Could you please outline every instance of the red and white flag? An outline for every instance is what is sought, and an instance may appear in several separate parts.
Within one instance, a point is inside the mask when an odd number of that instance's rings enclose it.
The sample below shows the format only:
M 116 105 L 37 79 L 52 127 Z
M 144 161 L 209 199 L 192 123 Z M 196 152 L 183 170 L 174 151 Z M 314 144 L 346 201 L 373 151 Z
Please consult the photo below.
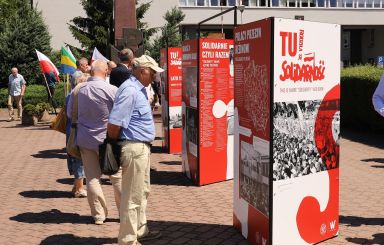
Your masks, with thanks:
M 106 62 L 109 62 L 109 60 L 100 53 L 96 47 L 95 46 L 93 53 L 91 61 L 91 65 L 95 60 L 102 60 Z
M 36 50 L 35 50 L 37 54 L 39 61 L 42 72 L 45 73 L 53 72 L 55 75 L 57 79 L 59 75 L 59 72 L 55 65 L 52 62 L 47 56 L 40 52 Z

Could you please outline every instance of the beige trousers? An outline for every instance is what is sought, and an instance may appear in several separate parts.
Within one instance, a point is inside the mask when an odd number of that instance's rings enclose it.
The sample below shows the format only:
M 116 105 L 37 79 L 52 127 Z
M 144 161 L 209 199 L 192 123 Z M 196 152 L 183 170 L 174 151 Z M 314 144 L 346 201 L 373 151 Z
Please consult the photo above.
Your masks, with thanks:
M 122 191 L 120 213 L 120 226 L 118 240 L 119 245 L 133 245 L 137 243 L 137 238 L 144 236 L 149 232 L 147 226 L 146 211 L 147 201 L 150 191 L 150 147 L 144 143 L 128 142 L 123 146 L 121 159 L 122 163 Z
M 9 117 L 13 117 L 14 115 L 13 106 L 13 102 L 15 101 L 17 105 L 18 113 L 18 118 L 21 118 L 22 114 L 22 96 L 16 96 L 8 95 L 8 107 Z
M 104 221 L 108 215 L 107 206 L 106 202 L 101 186 L 100 181 L 101 175 L 101 171 L 99 163 L 99 155 L 98 151 L 91 150 L 84 148 L 80 148 L 81 155 L 84 167 L 84 170 L 87 182 L 87 197 L 89 205 L 91 210 L 91 214 L 95 221 L 98 220 Z M 114 175 L 109 176 L 113 186 L 116 205 L 118 209 L 120 208 L 121 190 L 121 175 L 122 171 L 120 168 L 119 172 Z

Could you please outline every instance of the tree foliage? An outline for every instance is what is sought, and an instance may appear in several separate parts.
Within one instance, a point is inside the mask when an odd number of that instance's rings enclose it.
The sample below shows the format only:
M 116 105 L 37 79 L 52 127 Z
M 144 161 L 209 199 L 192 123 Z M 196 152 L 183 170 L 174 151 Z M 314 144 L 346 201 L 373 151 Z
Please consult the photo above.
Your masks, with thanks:
M 3 82 L 7 82 L 10 73 L 10 69 L 15 66 L 24 77 L 29 84 L 38 83 L 42 81 L 41 71 L 35 50 L 38 50 L 49 57 L 51 55 L 50 38 L 47 25 L 44 22 L 41 12 L 37 11 L 36 8 L 32 9 L 28 0 L 13 0 L 7 1 L 9 9 L 15 9 L 12 13 L 4 19 L 0 36 L 0 75 Z
M 75 38 L 80 42 L 82 47 L 86 53 L 91 53 L 95 46 L 104 55 L 108 54 L 109 45 L 114 42 L 113 37 L 111 37 L 111 29 L 113 25 L 113 0 L 81 0 L 81 3 L 86 13 L 87 17 L 75 17 L 69 24 L 69 28 Z M 144 35 L 144 45 L 148 42 L 149 38 L 157 31 L 153 28 L 148 28 L 148 24 L 142 21 L 152 2 L 140 3 L 136 0 L 136 9 L 137 29 L 141 30 L 145 30 L 146 35 Z M 81 50 L 76 50 L 75 48 L 75 52 L 82 53 Z M 70 50 L 74 50 L 72 46 Z
M 174 47 L 181 46 L 182 41 L 182 37 L 179 31 L 179 24 L 185 19 L 185 15 L 180 9 L 175 6 L 170 11 L 169 9 L 163 17 L 167 23 L 161 28 L 161 33 L 158 37 L 154 39 L 152 44 L 149 50 L 152 57 L 156 60 L 160 60 L 160 49 L 167 47 Z
M 109 46 L 110 40 L 110 31 L 112 26 L 113 16 L 113 0 L 81 0 L 81 3 L 85 11 L 87 17 L 76 17 L 69 22 L 69 28 L 75 38 L 80 42 L 83 49 L 87 52 L 91 53 L 95 46 L 102 54 L 106 54 Z

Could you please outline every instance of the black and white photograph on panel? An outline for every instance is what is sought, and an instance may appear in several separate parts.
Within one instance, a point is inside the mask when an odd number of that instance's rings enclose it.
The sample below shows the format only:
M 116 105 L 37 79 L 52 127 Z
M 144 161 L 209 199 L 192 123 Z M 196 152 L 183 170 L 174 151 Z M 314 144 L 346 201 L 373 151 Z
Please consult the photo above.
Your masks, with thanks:
M 273 180 L 283 180 L 307 175 L 327 170 L 326 164 L 317 149 L 315 142 L 315 126 L 317 114 L 321 103 L 320 99 L 311 101 L 285 102 L 274 103 L 273 108 Z
M 170 107 L 169 110 L 169 119 L 170 117 L 169 123 L 170 129 L 177 128 L 181 128 L 182 126 L 182 115 L 181 106 L 178 106 L 174 107 Z
M 185 87 L 186 91 L 186 96 L 191 99 L 196 99 L 197 97 L 197 67 L 185 67 L 184 69 L 183 67 L 183 72 L 185 72 L 186 76 L 186 83 Z
M 253 145 L 243 141 L 240 142 L 241 147 L 240 158 L 240 197 L 245 200 L 251 205 L 267 216 L 269 215 L 269 142 L 259 138 L 254 137 Z
M 198 110 L 190 107 L 186 107 L 186 129 L 187 137 L 188 141 L 192 142 L 193 144 L 198 145 Z

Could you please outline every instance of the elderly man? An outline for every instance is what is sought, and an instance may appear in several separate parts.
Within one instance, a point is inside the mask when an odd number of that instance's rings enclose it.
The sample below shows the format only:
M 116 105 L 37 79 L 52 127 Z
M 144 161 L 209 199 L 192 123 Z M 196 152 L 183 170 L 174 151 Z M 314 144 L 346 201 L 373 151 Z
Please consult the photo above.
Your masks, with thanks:
M 75 81 L 78 76 L 80 76 L 85 73 L 90 73 L 90 68 L 89 63 L 87 58 L 83 57 L 76 61 L 77 70 L 71 75 L 71 81 L 70 79 L 71 85 L 71 87 L 75 87 Z
M 121 63 L 120 63 L 113 69 L 112 70 L 110 74 L 110 83 L 115 86 L 118 87 L 131 76 L 132 63 L 135 57 L 133 52 L 130 48 L 126 48 L 122 50 L 121 50 L 119 54 L 119 56 Z
M 11 73 L 8 80 L 9 81 L 8 86 L 8 105 L 9 117 L 8 121 L 10 121 L 14 120 L 14 117 L 13 102 L 16 102 L 17 106 L 18 112 L 17 120 L 21 120 L 22 114 L 22 97 L 24 96 L 26 87 L 26 82 L 22 75 L 18 74 L 18 70 L 15 66 L 11 69 Z
M 117 92 L 112 111 L 109 118 L 108 129 L 108 134 L 111 139 L 117 140 L 123 145 L 121 158 L 122 164 L 122 191 L 120 213 L 120 228 L 118 240 L 119 244 L 133 245 L 139 244 L 138 239 L 141 241 L 158 238 L 162 234 L 153 231 L 149 232 L 147 224 L 146 215 L 147 200 L 150 190 L 150 142 L 154 140 L 155 136 L 155 130 L 154 123 L 145 87 L 151 84 L 154 79 L 156 72 L 164 72 L 153 59 L 146 55 L 135 59 L 133 67 L 132 76 L 122 84 Z
M 108 118 L 113 106 L 113 102 L 117 88 L 105 82 L 108 69 L 107 63 L 101 60 L 95 60 L 91 67 L 91 76 L 86 83 L 80 84 L 81 87 L 78 93 L 78 110 L 77 133 L 77 143 L 80 149 L 82 161 L 84 166 L 84 170 L 87 182 L 87 196 L 92 216 L 97 225 L 103 224 L 107 216 L 107 207 L 105 198 L 100 184 L 101 172 L 98 153 L 98 147 L 106 137 L 107 126 Z M 121 171 L 116 174 L 109 177 L 114 187 L 116 204 L 119 209 L 120 205 L 121 185 Z M 74 93 L 72 93 L 68 103 L 68 109 L 67 113 L 68 117 L 72 117 L 72 109 Z

